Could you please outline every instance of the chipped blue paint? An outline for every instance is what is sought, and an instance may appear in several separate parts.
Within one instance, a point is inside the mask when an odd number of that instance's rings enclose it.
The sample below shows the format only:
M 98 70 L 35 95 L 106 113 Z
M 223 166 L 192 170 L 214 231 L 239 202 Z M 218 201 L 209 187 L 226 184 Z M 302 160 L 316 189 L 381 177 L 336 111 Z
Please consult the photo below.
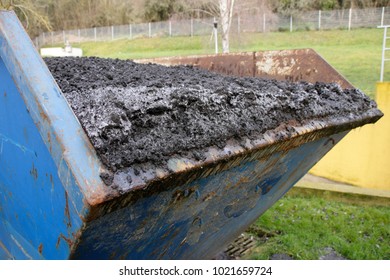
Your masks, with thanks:
M 322 139 L 304 144 L 287 152 L 275 152 L 269 157 L 252 160 L 225 171 L 219 172 L 214 175 L 198 179 L 190 183 L 143 197 L 142 195 L 127 207 L 118 210 L 89 223 L 80 239 L 79 247 L 74 253 L 73 258 L 86 259 L 205 259 L 214 257 L 231 241 L 241 233 L 263 213 L 279 199 L 335 144 L 327 138 Z M 345 132 L 331 137 L 336 143 L 347 133 Z M 172 194 L 183 193 L 183 199 L 178 199 Z
M 34 151 L 30 150 L 26 147 L 22 145 L 21 145 L 15 141 L 0 133 L 0 155 L 1 155 L 3 151 L 4 143 L 8 142 L 18 148 L 24 153 L 28 152 L 32 154 L 34 154 Z
M 1 58 L 0 63 L 0 75 L 1 79 L 0 90 L 0 129 L 1 133 L 0 176 L 1 233 L 1 240 L 13 258 L 19 259 L 62 258 L 67 258 L 70 252 L 70 248 L 62 239 L 57 246 L 58 239 L 61 234 L 72 240 L 72 233 L 77 232 L 82 224 L 78 217 L 76 208 L 72 205 L 68 205 L 72 227 L 67 227 L 65 212 L 66 204 L 64 187 L 58 176 L 57 168 L 30 115 L 27 111 L 24 102 L 16 88 Z M 42 255 L 38 252 L 41 245 Z
M 87 215 L 90 207 L 89 203 L 103 193 L 98 189 L 104 187 L 98 175 L 101 167 L 85 133 L 61 93 L 51 74 L 35 49 L 14 13 L 7 11 L 0 11 L 0 168 L 0 253 L 0 258 L 35 259 L 45 258 L 52 259 L 65 259 L 69 257 L 72 245 L 83 225 L 82 217 Z
M 83 196 L 78 195 L 79 191 L 67 190 L 73 202 L 82 201 L 82 196 L 92 204 L 104 196 L 104 185 L 99 176 L 101 164 L 85 133 L 61 92 L 48 69 L 13 12 L 0 11 L 0 54 L 6 68 L 10 74 L 18 91 L 25 103 L 25 107 L 28 111 L 51 154 L 53 159 L 57 166 L 66 169 L 61 173 L 66 174 L 70 168 L 74 178 Z M 76 207 L 81 214 L 84 207 L 83 203 L 79 203 Z M 67 175 L 63 178 L 69 182 Z M 64 182 L 65 188 L 68 182 Z

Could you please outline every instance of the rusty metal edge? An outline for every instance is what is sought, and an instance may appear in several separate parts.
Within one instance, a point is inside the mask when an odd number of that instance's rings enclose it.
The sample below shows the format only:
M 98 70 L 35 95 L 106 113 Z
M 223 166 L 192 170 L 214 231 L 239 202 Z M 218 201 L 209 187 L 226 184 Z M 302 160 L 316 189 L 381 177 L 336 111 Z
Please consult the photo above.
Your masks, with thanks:
M 139 193 L 157 192 L 188 183 L 197 179 L 206 177 L 226 169 L 234 167 L 245 162 L 270 156 L 269 152 L 286 152 L 300 145 L 349 130 L 370 123 L 374 123 L 383 116 L 382 112 L 377 109 L 371 109 L 357 118 L 353 119 L 343 118 L 320 120 L 310 120 L 301 125 L 289 124 L 282 124 L 276 129 L 267 131 L 259 140 L 255 146 L 246 149 L 240 146 L 233 147 L 229 147 L 228 151 L 225 149 L 218 150 L 214 148 L 214 156 L 204 161 L 190 162 L 186 159 L 174 159 L 178 161 L 178 168 L 160 176 L 156 176 L 150 180 L 123 193 L 114 196 L 102 203 L 93 207 L 86 220 L 91 221 L 122 208 L 129 206 L 135 198 L 138 198 Z M 286 134 L 287 128 L 295 130 Z
M 233 73 L 240 72 L 240 76 L 247 76 L 269 78 L 291 81 L 295 82 L 300 81 L 314 82 L 309 80 L 305 72 L 309 70 L 313 70 L 317 72 L 320 68 L 321 70 L 315 82 L 336 82 L 343 88 L 354 88 L 354 86 L 319 54 L 314 49 L 308 48 L 302 49 L 272 50 L 245 52 L 240 52 L 225 54 L 203 55 L 180 56 L 172 57 L 164 57 L 145 59 L 136 59 L 135 62 L 140 63 L 153 63 L 165 65 L 190 65 L 217 72 L 229 75 Z M 302 77 L 293 79 L 288 75 L 279 74 L 275 75 L 271 75 L 265 72 L 259 74 L 259 68 L 262 57 L 272 58 L 274 64 L 277 59 L 286 58 L 292 58 L 296 60 L 302 59 L 304 63 L 310 57 L 313 61 L 310 66 L 308 64 L 306 68 L 313 67 L 313 69 L 294 69 L 295 76 L 299 76 L 300 72 Z M 238 58 L 245 59 L 248 65 L 244 65 L 245 70 L 235 65 L 227 65 L 223 62 L 226 58 L 230 61 Z M 221 65 L 224 70 L 219 72 Z M 232 70 L 232 67 L 237 68 Z M 281 65 L 274 65 L 278 67 Z
M 13 11 L 0 10 L 0 18 L 1 56 L 17 87 L 45 143 L 58 169 L 59 176 L 65 188 L 70 187 L 71 177 L 73 177 L 83 195 L 84 201 L 88 205 L 78 202 L 78 195 L 69 189 L 68 192 L 75 207 L 81 216 L 88 211 L 89 206 L 104 201 L 106 197 L 110 195 L 110 191 L 101 179 L 99 175 L 104 168 L 97 156 L 96 152 L 89 139 L 74 113 L 65 99 L 53 77 L 31 41 L 17 17 Z
M 343 89 L 350 88 L 354 88 L 354 86 L 342 75 L 333 67 L 318 53 L 314 49 L 308 48 L 302 49 L 275 50 L 263 51 L 259 51 L 255 52 L 255 58 L 254 58 L 256 66 L 255 75 L 257 77 L 270 78 L 274 78 L 278 80 L 284 80 L 293 82 L 304 81 L 313 83 L 317 82 L 332 83 L 338 83 Z M 276 76 L 268 77 L 267 73 L 259 73 L 259 69 L 264 62 L 261 58 L 265 57 L 269 57 L 274 59 L 273 63 L 278 63 L 275 68 L 279 71 Z M 290 69 L 290 74 L 283 74 L 282 68 Z M 287 60 L 287 65 L 280 65 L 281 60 L 286 63 L 283 59 L 287 59 Z M 294 67 L 296 62 L 298 65 Z
M 141 178 L 144 174 L 137 176 L 140 183 L 132 186 L 131 189 L 124 190 L 113 195 L 101 204 L 108 205 L 122 196 L 137 190 L 146 189 L 157 182 L 164 182 L 175 176 L 207 168 L 207 166 L 227 161 L 239 156 L 244 157 L 250 154 L 261 150 L 273 145 L 298 138 L 307 135 L 316 135 L 331 136 L 329 133 L 325 135 L 320 133 L 322 131 L 331 132 L 334 134 L 349 130 L 366 124 L 375 122 L 384 115 L 377 109 L 372 109 L 362 114 L 357 118 L 353 119 L 341 118 L 332 118 L 317 120 L 309 120 L 305 123 L 297 124 L 293 122 L 281 124 L 278 128 L 269 131 L 259 136 L 259 142 L 254 146 L 245 148 L 239 145 L 232 144 L 228 147 L 221 149 L 214 147 L 209 147 L 208 158 L 204 161 L 195 161 L 184 158 L 172 157 L 168 162 L 169 167 L 153 166 L 154 165 L 149 163 L 148 168 L 153 170 L 154 175 L 146 180 Z M 201 59 L 209 59 L 229 57 L 239 57 L 246 56 L 254 59 L 258 56 L 259 52 L 241 52 L 236 53 L 213 55 L 202 55 L 175 57 L 167 57 L 150 59 L 134 60 L 139 63 L 156 63 L 166 65 L 186 64 L 190 61 L 189 65 L 193 65 L 198 66 Z M 353 87 L 349 82 L 312 49 L 299 49 L 295 50 L 287 50 L 286 54 L 292 51 L 301 53 L 299 55 L 309 54 L 313 55 L 321 61 L 325 66 L 327 71 L 332 72 L 332 75 L 343 81 L 347 87 Z M 102 209 L 101 205 L 95 205 L 96 207 L 88 218 L 88 220 L 92 220 L 99 216 L 98 212 Z M 286 127 L 296 132 L 283 135 L 283 131 L 287 131 Z M 264 53 L 278 54 L 282 51 L 265 51 Z

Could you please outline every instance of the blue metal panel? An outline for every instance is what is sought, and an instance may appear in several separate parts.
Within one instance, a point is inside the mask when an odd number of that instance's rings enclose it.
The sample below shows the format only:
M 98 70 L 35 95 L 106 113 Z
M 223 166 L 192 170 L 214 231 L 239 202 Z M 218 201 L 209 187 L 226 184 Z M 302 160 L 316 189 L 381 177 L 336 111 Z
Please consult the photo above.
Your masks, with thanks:
M 80 215 L 84 210 L 83 198 L 92 205 L 103 201 L 107 195 L 105 186 L 99 176 L 102 166 L 89 140 L 77 119 L 59 89 L 50 72 L 40 56 L 14 13 L 7 11 L 0 11 L 0 55 L 17 88 L 25 103 L 25 106 L 29 112 L 59 171 L 59 176 L 68 192 L 70 200 L 74 203 Z M 72 176 L 79 186 L 73 190 L 69 180 Z
M 62 184 L 59 178 L 56 166 L 31 117 L 17 89 L 1 58 L 0 61 L 0 75 L 1 79 L 0 88 L 0 172 L 0 216 L 1 222 L 0 239 L 4 247 L 15 259 L 66 258 L 70 255 L 70 248 L 66 241 L 74 239 L 72 234 L 78 231 L 82 225 L 74 205 L 70 202 L 68 192 Z
M 43 258 L 58 259 L 68 258 L 73 245 L 82 226 L 84 217 L 88 214 L 90 205 L 103 200 L 106 195 L 103 184 L 99 176 L 100 163 L 86 135 L 60 91 L 52 76 L 31 42 L 14 13 L 0 10 L 0 156 L 0 258 L 33 259 Z
M 347 133 L 345 132 L 332 137 L 330 142 L 328 137 L 304 144 L 296 148 L 287 151 L 271 152 L 270 156 L 263 157 L 246 162 L 244 161 L 236 167 L 199 179 L 187 184 L 157 192 L 148 194 L 144 191 L 134 192 L 133 196 L 137 198 L 126 207 L 110 213 L 88 224 L 81 238 L 79 246 L 72 257 L 86 259 L 107 259 L 111 258 L 142 259 L 198 259 L 211 258 L 217 254 L 229 240 L 233 239 L 242 232 L 260 215 L 270 207 L 280 198 L 336 143 Z M 271 146 L 264 148 L 273 150 Z

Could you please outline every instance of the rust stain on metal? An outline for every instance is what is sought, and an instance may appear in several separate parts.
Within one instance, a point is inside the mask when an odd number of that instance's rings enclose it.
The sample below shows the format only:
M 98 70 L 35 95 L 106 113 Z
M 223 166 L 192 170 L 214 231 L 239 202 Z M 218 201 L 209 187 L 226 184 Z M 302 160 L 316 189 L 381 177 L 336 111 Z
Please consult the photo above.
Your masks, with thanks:
M 256 52 L 256 77 L 270 78 L 280 80 L 287 80 L 292 82 L 303 81 L 312 83 L 319 82 L 324 82 L 328 83 L 337 82 L 343 88 L 350 88 L 354 87 L 320 56 L 311 49 L 301 49 L 297 50 L 272 51 L 260 52 Z
M 43 108 L 38 104 L 40 104 L 36 98 L 35 99 L 36 103 L 38 106 L 39 114 L 42 120 L 43 120 L 47 123 L 49 124 L 51 123 L 48 116 L 47 116 L 46 112 L 44 112 Z
M 216 194 L 216 193 L 217 192 L 213 191 L 208 193 L 207 194 L 203 199 L 203 202 L 207 201 L 213 198 Z
M 66 190 L 65 192 L 65 213 L 64 213 L 66 218 L 67 218 L 68 222 L 67 220 L 67 227 L 70 228 L 72 227 L 70 214 L 69 207 L 68 194 Z
M 38 178 L 38 172 L 36 168 L 35 167 L 34 162 L 32 165 L 32 170 L 31 168 L 30 173 L 36 181 Z
M 161 237 L 161 239 L 165 239 L 169 237 L 170 239 L 174 239 L 178 234 L 179 233 L 179 229 L 175 227 L 172 225 L 170 225 L 169 228 L 169 230 L 164 233 Z
M 244 186 L 242 185 L 251 181 L 251 179 L 250 179 L 246 177 L 242 177 L 234 184 L 227 184 L 225 188 L 225 190 L 235 189 Z M 205 200 L 208 200 L 211 199 L 206 196 L 207 199 Z M 252 181 L 254 179 L 256 178 L 252 178 Z
M 104 188 L 103 182 L 95 182 L 91 183 L 86 180 L 80 182 L 79 178 L 75 178 L 77 185 L 83 187 L 86 202 L 90 205 L 97 205 L 114 197 L 116 195 L 108 188 Z M 42 135 L 45 139 L 45 142 L 51 154 L 53 151 L 52 147 L 54 143 L 59 145 L 59 151 L 66 151 L 66 146 L 60 133 L 57 131 L 50 130 L 50 131 Z M 42 105 L 37 96 L 33 95 L 34 101 L 36 107 L 36 111 L 34 110 L 33 114 L 39 114 L 42 123 L 40 124 L 44 127 L 48 128 L 52 128 L 52 122 L 45 109 Z M 86 146 L 88 155 L 86 157 L 96 157 L 94 148 L 88 137 L 83 130 L 84 129 L 80 129 L 76 132 L 82 137 L 83 142 Z M 69 160 L 68 158 L 63 158 L 60 160 L 64 160 L 68 166 L 75 166 Z M 30 114 L 30 111 L 27 107 L 27 110 Z M 56 162 L 57 165 L 62 163 Z M 27 104 L 31 102 L 26 102 Z
M 161 237 L 161 239 L 164 239 L 171 235 L 173 225 L 170 225 L 169 228 L 169 230 L 164 233 Z
M 262 193 L 262 195 L 264 195 L 268 193 L 273 187 L 272 185 L 268 185 L 264 186 Z
M 49 176 L 52 189 L 53 191 L 54 189 L 54 182 L 52 174 L 49 175 L 51 176 Z
M 193 164 L 189 161 L 185 159 L 179 159 L 173 158 L 168 161 L 168 169 L 174 172 L 180 172 L 184 171 L 193 167 Z
M 196 192 L 196 188 L 194 187 L 192 187 L 186 190 L 176 190 L 172 195 L 171 205 L 172 204 L 174 204 L 182 200 L 191 196 L 192 194 Z
M 253 66 L 252 73 L 253 71 L 252 76 L 255 77 L 256 73 L 257 66 L 256 65 L 256 52 L 253 52 L 252 54 Z
M 184 172 L 171 173 L 169 176 L 148 182 L 144 185 L 135 190 L 134 189 L 117 197 L 95 206 L 91 207 L 89 214 L 84 221 L 89 221 L 94 220 L 101 216 L 125 207 L 129 205 L 141 197 L 145 197 L 153 195 L 162 191 L 166 191 L 180 185 L 188 183 L 189 178 L 194 181 L 199 178 L 203 178 L 234 167 L 249 161 L 269 159 L 272 154 L 279 152 L 283 153 L 289 150 L 308 142 L 317 140 L 342 131 L 350 129 L 350 125 L 345 125 L 340 121 L 340 128 L 338 124 L 331 124 L 334 126 L 329 126 L 319 123 L 311 122 L 310 125 L 304 125 L 300 127 L 295 127 L 293 133 L 289 136 L 283 134 L 279 136 L 277 141 L 276 133 L 269 132 L 264 138 L 248 150 L 236 154 L 230 155 L 216 151 L 215 157 L 195 165 L 190 169 L 188 169 Z M 171 203 L 175 203 L 185 198 L 184 192 L 177 192 L 172 196 Z M 269 172 L 275 164 L 270 164 L 271 167 L 265 169 L 264 172 Z M 247 178 L 240 182 L 245 184 L 245 180 L 251 180 Z M 368 122 L 369 118 L 362 121 Z
M 68 238 L 64 235 L 61 233 L 58 238 L 57 241 L 56 246 L 57 250 L 60 244 L 61 240 L 61 239 L 65 241 L 69 247 L 70 248 L 72 247 L 73 243 L 73 241 L 69 238 Z
M 207 55 L 183 57 L 163 58 L 136 60 L 141 63 L 150 62 L 166 65 L 173 65 L 184 64 L 191 65 L 226 75 L 270 78 L 280 80 L 286 80 L 295 82 L 300 80 L 313 83 L 318 82 L 324 82 L 328 83 L 335 82 L 339 83 L 344 88 L 352 88 L 353 86 L 331 66 L 320 56 L 313 49 L 299 49 L 295 50 L 269 51 L 237 53 L 214 55 Z
M 49 144 L 49 150 L 51 154 L 52 152 L 52 148 L 51 133 L 49 132 L 47 132 L 47 140 Z
M 335 141 L 331 136 L 324 144 L 324 146 L 326 146 L 330 143 L 332 143 L 332 145 L 335 145 Z
M 167 65 L 173 65 L 182 64 L 191 65 L 211 71 L 227 75 L 238 76 L 254 76 L 253 59 L 253 53 L 232 53 L 230 54 L 208 55 L 198 56 L 178 57 L 150 59 L 146 60 L 137 60 L 137 62 L 152 62 Z
M 6 252 L 9 257 L 12 257 L 12 255 L 0 239 L 0 246 L 3 250 L 4 251 Z
M 181 242 L 179 245 L 179 247 L 182 247 L 185 243 L 186 245 L 186 242 L 187 238 L 185 237 Z
M 165 248 L 161 254 L 161 258 L 164 257 L 167 252 L 167 248 Z
M 109 259 L 112 260 L 114 260 L 116 256 L 116 252 L 115 251 L 111 252 L 111 254 L 109 255 Z
M 43 249 L 43 245 L 41 242 L 40 245 L 38 247 L 38 251 L 42 256 Z

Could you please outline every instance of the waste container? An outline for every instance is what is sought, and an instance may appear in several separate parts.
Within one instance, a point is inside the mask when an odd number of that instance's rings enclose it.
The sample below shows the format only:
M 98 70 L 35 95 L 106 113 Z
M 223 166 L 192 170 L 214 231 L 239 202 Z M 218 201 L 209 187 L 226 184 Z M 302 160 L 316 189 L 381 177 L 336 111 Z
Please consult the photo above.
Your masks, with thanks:
M 164 173 L 150 165 L 133 174 L 137 185 L 122 192 L 105 184 L 101 176 L 106 169 L 85 131 L 61 92 L 52 75 L 39 55 L 13 12 L 0 11 L 0 252 L 0 259 L 211 259 L 279 199 L 324 155 L 353 128 L 377 121 L 383 114 L 375 107 L 350 117 L 330 117 L 299 123 L 286 123 L 266 132 L 249 147 L 244 148 L 233 141 L 222 147 L 210 147 L 204 160 L 196 161 L 183 157 L 170 158 Z M 352 86 L 312 50 L 293 50 L 289 51 L 259 52 L 225 55 L 156 59 L 155 63 L 189 64 L 230 75 L 267 77 L 292 81 L 305 80 L 309 82 L 337 82 L 344 88 Z

